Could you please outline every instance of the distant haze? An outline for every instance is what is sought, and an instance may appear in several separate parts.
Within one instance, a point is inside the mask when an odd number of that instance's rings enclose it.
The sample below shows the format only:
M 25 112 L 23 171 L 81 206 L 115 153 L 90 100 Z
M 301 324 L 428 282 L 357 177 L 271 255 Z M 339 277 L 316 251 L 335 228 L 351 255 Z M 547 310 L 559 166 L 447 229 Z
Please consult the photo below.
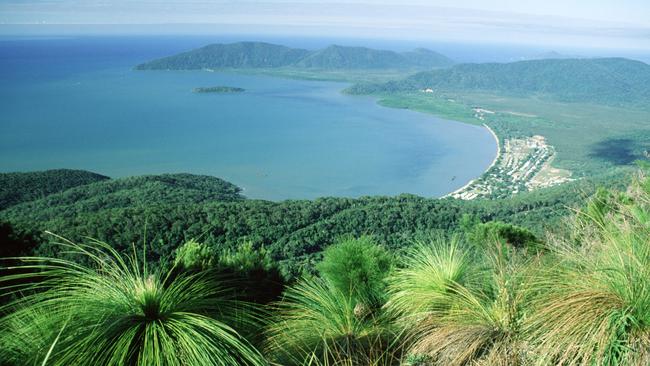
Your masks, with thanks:
M 0 0 L 0 35 L 81 33 L 86 34 L 259 34 L 283 36 L 322 36 L 419 40 L 425 41 L 498 42 L 556 47 L 589 46 L 595 48 L 608 48 L 650 51 L 650 0 L 572 0 L 518 1 L 442 0 L 438 1 L 408 0 L 397 1 L 381 0 L 376 1 L 362 0 L 343 1 L 313 0 L 222 1 L 190 0 Z

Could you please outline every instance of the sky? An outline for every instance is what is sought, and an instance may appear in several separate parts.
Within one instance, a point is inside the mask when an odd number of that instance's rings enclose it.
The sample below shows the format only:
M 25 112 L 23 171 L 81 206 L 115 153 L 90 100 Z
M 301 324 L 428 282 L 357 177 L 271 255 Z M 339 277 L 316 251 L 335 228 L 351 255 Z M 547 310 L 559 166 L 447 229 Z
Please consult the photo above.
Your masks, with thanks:
M 241 0 L 236 1 L 208 0 L 0 0 L 0 33 L 61 32 L 73 28 L 76 32 L 190 34 L 208 34 L 215 33 L 352 37 L 444 41 L 499 42 L 521 44 L 569 46 L 583 45 L 598 48 L 617 48 L 650 51 L 650 0 L 428 0 L 337 0 L 267 0 L 263 1 Z

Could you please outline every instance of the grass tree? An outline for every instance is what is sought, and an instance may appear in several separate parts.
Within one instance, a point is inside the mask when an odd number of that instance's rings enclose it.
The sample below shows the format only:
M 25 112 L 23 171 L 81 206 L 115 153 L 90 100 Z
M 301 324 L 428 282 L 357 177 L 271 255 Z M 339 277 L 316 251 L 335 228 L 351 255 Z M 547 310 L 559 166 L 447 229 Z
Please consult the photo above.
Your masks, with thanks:
M 380 293 L 384 287 L 384 278 L 390 268 L 390 259 L 384 250 L 367 237 L 356 239 L 346 238 L 325 251 L 323 262 L 318 266 L 321 278 L 305 278 L 286 290 L 282 301 L 276 304 L 276 317 L 268 329 L 268 351 L 277 362 L 286 365 L 387 365 L 394 361 L 396 356 L 395 342 L 388 321 L 381 312 Z
M 412 364 L 434 365 L 517 365 L 522 363 L 526 356 L 521 326 L 524 315 L 525 299 L 523 265 L 517 264 L 516 255 L 513 250 L 504 244 L 495 243 L 487 255 L 482 255 L 461 244 L 457 237 L 450 240 L 438 239 L 428 243 L 421 243 L 413 248 L 407 256 L 403 267 L 395 272 L 390 279 L 389 290 L 390 297 L 386 307 L 393 315 L 397 324 L 405 328 L 408 353 Z
M 579 212 L 575 230 L 580 233 L 566 240 L 558 240 L 553 247 L 557 264 L 545 270 L 536 284 L 537 292 L 536 305 L 528 326 L 530 335 L 537 349 L 537 353 L 541 363 L 565 365 L 595 365 L 602 366 L 625 365 L 638 366 L 650 364 L 650 197 L 642 184 L 636 184 L 630 190 L 631 194 L 607 201 L 608 208 L 599 207 L 595 216 L 593 206 L 603 204 L 601 199 Z
M 60 245 L 73 254 L 84 257 L 89 266 L 65 259 L 22 257 L 21 274 L 10 275 L 2 279 L 7 284 L 21 279 L 29 281 L 21 286 L 2 289 L 22 295 L 1 310 L 6 316 L 0 319 L 0 358 L 4 364 L 16 365 L 265 365 L 262 356 L 231 326 L 251 321 L 245 306 L 230 299 L 231 291 L 209 272 L 177 273 L 171 276 L 172 270 L 149 270 L 144 260 L 136 255 L 122 256 L 107 244 L 94 240 L 86 244 L 77 244 L 63 240 Z

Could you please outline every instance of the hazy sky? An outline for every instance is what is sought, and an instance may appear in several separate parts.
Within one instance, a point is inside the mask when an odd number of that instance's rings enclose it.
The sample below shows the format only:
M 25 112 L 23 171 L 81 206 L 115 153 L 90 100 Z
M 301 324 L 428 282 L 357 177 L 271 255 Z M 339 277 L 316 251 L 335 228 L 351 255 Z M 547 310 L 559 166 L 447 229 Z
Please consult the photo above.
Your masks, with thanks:
M 126 28 L 131 31 L 169 33 L 235 33 L 313 36 L 366 37 L 419 40 L 472 41 L 499 41 L 530 44 L 543 44 L 563 46 L 577 45 L 610 48 L 622 48 L 650 50 L 650 0 L 549 0 L 537 1 L 515 0 L 438 0 L 434 1 L 412 0 L 353 0 L 349 1 L 309 0 L 224 1 L 190 0 L 0 0 L 0 33 L 7 29 L 12 29 L 11 24 L 128 24 L 151 25 L 140 27 L 101 27 L 105 32 L 124 32 Z M 165 27 L 153 26 L 156 24 L 169 24 Z

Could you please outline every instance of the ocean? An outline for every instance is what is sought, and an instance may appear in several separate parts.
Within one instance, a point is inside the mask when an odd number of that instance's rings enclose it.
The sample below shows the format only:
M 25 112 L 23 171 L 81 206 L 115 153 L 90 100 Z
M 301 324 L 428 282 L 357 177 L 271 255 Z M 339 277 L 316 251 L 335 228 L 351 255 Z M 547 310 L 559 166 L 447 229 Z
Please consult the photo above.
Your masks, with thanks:
M 85 169 L 117 178 L 136 175 L 184 172 L 217 176 L 242 187 L 247 197 L 273 200 L 308 199 L 325 196 L 357 197 L 368 195 L 393 195 L 407 193 L 430 197 L 439 197 L 460 187 L 483 172 L 496 156 L 496 143 L 488 131 L 482 127 L 446 120 L 418 112 L 380 107 L 373 98 L 343 95 L 340 91 L 349 85 L 344 83 L 282 79 L 276 77 L 200 71 L 133 71 L 133 65 L 212 42 L 206 37 L 50 37 L 0 39 L 0 172 L 29 171 L 59 168 Z M 192 88 L 222 85 L 245 88 L 246 92 L 234 94 L 195 94 Z

